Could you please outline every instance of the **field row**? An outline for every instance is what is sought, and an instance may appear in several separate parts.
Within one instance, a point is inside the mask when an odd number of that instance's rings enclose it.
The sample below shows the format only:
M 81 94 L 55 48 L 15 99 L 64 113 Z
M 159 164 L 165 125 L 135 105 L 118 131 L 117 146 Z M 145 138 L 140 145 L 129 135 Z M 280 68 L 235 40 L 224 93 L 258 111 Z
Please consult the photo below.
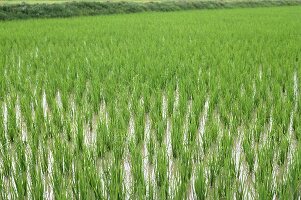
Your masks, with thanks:
M 71 94 L 68 104 L 63 104 L 62 97 L 58 90 L 54 99 L 47 99 L 45 90 L 41 98 L 34 96 L 34 101 L 27 105 L 22 104 L 18 95 L 15 102 L 9 94 L 2 106 L 3 114 L 2 157 L 2 166 L 4 197 L 17 198 L 20 192 L 31 198 L 31 191 L 37 191 L 38 187 L 31 182 L 40 183 L 41 194 L 52 199 L 55 185 L 58 181 L 54 177 L 61 177 L 71 183 L 80 182 L 76 174 L 83 170 L 91 170 L 94 175 L 87 180 L 96 182 L 94 186 L 83 182 L 84 187 L 77 192 L 75 188 L 66 185 L 66 194 L 60 194 L 67 198 L 74 195 L 84 194 L 89 195 L 93 194 L 97 198 L 109 198 L 113 193 L 114 184 L 120 185 L 124 199 L 146 195 L 155 198 L 161 197 L 197 199 L 202 195 L 216 197 L 220 195 L 218 191 L 226 189 L 226 194 L 251 199 L 255 197 L 266 196 L 265 192 L 275 197 L 285 186 L 289 178 L 296 176 L 298 172 L 296 159 L 300 156 L 296 149 L 299 140 L 295 134 L 294 123 L 299 105 L 298 78 L 295 72 L 293 86 L 294 102 L 287 125 L 288 129 L 284 131 L 285 135 L 278 135 L 274 129 L 278 127 L 273 120 L 273 110 L 268 111 L 269 118 L 261 125 L 257 118 L 260 114 L 260 109 L 254 110 L 250 121 L 236 126 L 232 125 L 233 116 L 229 113 L 230 122 L 228 126 L 222 119 L 217 107 L 211 109 L 210 96 L 205 97 L 205 102 L 201 102 L 201 112 L 194 106 L 195 100 L 182 101 L 178 85 L 173 94 L 173 101 L 167 97 L 166 92 L 162 92 L 162 100 L 150 104 L 161 104 L 147 112 L 144 104 L 145 98 L 135 99 L 137 103 L 133 104 L 133 97 L 130 98 L 126 111 L 122 110 L 125 106 L 120 107 L 116 106 L 110 111 L 106 102 L 102 100 L 96 113 L 85 115 L 88 110 L 89 103 L 84 102 L 82 106 L 83 110 L 79 112 L 76 104 Z M 29 107 L 31 111 L 25 116 L 22 112 L 22 105 Z M 23 159 L 23 165 L 16 166 L 15 160 Z M 262 184 L 260 174 L 269 174 Z M 87 158 L 92 166 L 86 169 Z M 55 102 L 51 108 L 48 103 L 49 100 Z M 260 184 L 269 185 L 262 191 L 258 191 L 264 186 Z M 83 99 L 87 99 L 88 90 L 86 90 Z M 121 176 L 116 181 L 112 176 L 117 175 Z M 54 162 L 58 168 L 53 173 Z M 41 168 L 29 168 L 29 166 L 41 166 Z M 76 161 L 80 167 L 75 169 Z M 112 163 L 119 164 L 114 168 Z M 116 195 L 120 195 L 120 191 L 116 191 Z M 258 126 L 263 129 L 258 132 Z M 76 158 L 66 156 L 76 155 Z M 83 153 L 76 152 L 83 149 Z M 18 176 L 15 172 L 18 167 Z M 266 167 L 269 162 L 270 169 Z M 227 166 L 225 171 L 222 166 Z M 280 145 L 280 149 L 274 148 Z M 26 187 L 22 186 L 25 182 Z

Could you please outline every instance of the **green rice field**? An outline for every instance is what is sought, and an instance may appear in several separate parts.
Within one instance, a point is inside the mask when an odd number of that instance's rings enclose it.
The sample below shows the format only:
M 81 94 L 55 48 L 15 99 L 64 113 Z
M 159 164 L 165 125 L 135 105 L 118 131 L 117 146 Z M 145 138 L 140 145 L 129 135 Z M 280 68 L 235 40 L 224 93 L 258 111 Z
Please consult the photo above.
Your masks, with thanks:
M 301 30 L 301 6 L 285 7 L 228 9 L 168 12 L 158 12 L 58 19 L 35 19 L 0 22 L 0 199 L 225 199 L 301 199 L 301 193 Z

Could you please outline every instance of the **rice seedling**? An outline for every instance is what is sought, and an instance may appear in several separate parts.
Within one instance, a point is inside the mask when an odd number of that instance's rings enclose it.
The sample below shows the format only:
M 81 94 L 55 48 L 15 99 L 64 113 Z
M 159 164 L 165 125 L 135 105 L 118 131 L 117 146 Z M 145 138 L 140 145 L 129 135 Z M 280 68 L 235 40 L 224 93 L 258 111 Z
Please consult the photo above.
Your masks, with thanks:
M 300 137 L 301 132 L 300 113 L 301 108 L 300 91 L 301 22 L 297 20 L 300 7 L 253 8 L 222 10 L 184 11 L 164 13 L 146 13 L 122 15 L 0 22 L 0 193 L 1 199 L 29 198 L 48 199 L 265 199 L 298 199 L 301 195 L 300 159 L 301 153 Z

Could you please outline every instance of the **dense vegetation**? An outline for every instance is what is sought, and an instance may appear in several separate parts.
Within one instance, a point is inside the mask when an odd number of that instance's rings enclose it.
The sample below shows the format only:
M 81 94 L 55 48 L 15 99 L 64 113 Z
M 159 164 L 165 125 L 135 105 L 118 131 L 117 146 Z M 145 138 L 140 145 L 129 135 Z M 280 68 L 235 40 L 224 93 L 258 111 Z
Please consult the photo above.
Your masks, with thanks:
M 63 19 L 49 19 L 1 22 L 0 44 L 0 199 L 34 198 L 79 199 L 168 199 L 201 199 L 205 198 L 220 199 L 297 199 L 301 196 L 301 111 L 300 88 L 301 26 L 300 7 L 270 8 L 190 11 L 162 13 L 148 13 Z
M 297 5 L 301 5 L 301 0 L 257 0 L 248 2 L 244 1 L 232 1 L 226 2 L 213 0 L 211 1 L 187 1 L 153 2 L 78 2 L 72 2 L 47 4 L 28 4 L 24 3 L 20 4 L 9 4 L 0 6 L 0 20 L 24 19 L 33 18 L 41 18 L 64 17 L 92 15 L 102 15 L 122 13 L 133 13 L 149 11 L 174 11 L 181 10 L 204 9 L 224 8 L 245 7 L 255 7 L 274 6 Z

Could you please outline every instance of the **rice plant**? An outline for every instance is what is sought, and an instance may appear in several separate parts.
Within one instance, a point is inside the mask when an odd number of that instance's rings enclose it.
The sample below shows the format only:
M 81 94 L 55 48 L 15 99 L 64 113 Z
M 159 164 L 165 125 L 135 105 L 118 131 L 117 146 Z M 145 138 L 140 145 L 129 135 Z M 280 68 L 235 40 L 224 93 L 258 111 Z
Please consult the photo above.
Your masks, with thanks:
M 148 13 L 62 19 L 42 19 L 4 22 L 0 23 L 0 173 L 0 195 L 2 199 L 169 199 L 299 199 L 301 195 L 301 153 L 300 136 L 301 132 L 300 113 L 301 109 L 300 92 L 301 21 L 296 19 L 300 18 L 299 7 L 256 8 Z

